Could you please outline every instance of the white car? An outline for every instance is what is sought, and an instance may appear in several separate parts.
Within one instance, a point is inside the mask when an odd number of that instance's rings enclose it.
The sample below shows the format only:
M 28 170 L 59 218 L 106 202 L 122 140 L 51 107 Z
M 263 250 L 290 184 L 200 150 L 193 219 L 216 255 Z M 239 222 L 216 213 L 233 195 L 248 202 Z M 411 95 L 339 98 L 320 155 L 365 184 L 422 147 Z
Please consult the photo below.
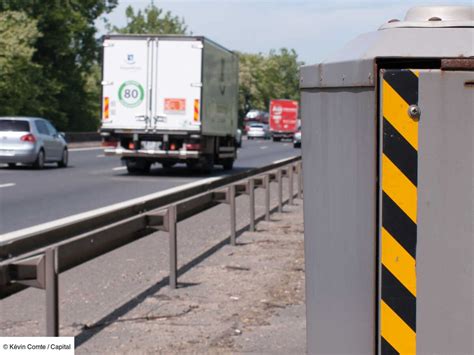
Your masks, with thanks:
M 260 123 L 251 123 L 248 127 L 247 135 L 248 139 L 254 139 L 259 138 L 266 139 L 270 139 L 271 137 L 268 125 Z
M 68 147 L 63 133 L 57 131 L 55 127 L 46 119 L 34 117 L 0 117 L 0 163 L 6 163 L 11 168 L 19 163 L 24 164 L 30 164 L 39 169 L 43 168 L 45 163 L 53 162 L 57 163 L 59 167 L 66 167 L 68 164 Z

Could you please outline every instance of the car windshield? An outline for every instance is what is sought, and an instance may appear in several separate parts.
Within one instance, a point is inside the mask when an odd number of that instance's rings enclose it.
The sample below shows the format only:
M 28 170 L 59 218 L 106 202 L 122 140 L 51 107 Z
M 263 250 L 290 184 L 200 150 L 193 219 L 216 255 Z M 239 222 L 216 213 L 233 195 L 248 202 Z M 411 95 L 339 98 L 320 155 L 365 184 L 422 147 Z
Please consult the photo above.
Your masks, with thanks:
M 28 121 L 23 120 L 1 119 L 0 120 L 0 131 L 21 132 L 29 132 L 30 130 L 30 126 Z

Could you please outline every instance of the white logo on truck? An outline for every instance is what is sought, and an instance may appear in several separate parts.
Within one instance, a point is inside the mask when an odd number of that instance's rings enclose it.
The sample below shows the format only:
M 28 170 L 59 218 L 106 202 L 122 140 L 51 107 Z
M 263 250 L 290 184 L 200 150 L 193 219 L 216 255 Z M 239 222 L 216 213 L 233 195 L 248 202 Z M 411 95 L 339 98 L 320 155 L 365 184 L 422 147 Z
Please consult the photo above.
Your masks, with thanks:
M 274 105 L 276 106 L 273 106 L 273 113 L 278 115 L 282 115 L 281 114 L 283 111 L 283 107 L 278 105 Z
M 136 64 L 135 63 L 134 54 L 127 54 L 126 63 L 130 65 Z

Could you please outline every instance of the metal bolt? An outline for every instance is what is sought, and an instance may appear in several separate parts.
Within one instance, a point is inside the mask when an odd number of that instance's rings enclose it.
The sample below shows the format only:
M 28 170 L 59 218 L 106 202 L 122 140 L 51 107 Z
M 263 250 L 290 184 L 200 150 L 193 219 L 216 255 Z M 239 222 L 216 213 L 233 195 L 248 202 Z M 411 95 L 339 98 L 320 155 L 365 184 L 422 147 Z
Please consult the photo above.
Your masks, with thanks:
M 421 110 L 419 106 L 417 105 L 410 105 L 409 110 L 408 108 L 408 113 L 411 118 L 416 121 L 419 121 L 420 119 L 421 114 Z

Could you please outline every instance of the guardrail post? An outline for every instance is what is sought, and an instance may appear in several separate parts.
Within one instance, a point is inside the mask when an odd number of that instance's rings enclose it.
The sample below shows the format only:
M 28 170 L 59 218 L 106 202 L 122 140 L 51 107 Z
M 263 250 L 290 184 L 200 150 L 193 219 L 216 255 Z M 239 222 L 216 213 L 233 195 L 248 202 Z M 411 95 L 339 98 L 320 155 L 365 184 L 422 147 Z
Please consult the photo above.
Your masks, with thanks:
M 46 332 L 48 337 L 55 337 L 59 336 L 59 311 L 58 288 L 58 269 L 57 248 L 50 248 L 45 251 L 45 280 L 46 302 Z
M 167 215 L 168 222 L 169 243 L 170 264 L 169 281 L 169 285 L 171 289 L 175 289 L 177 285 L 177 209 L 176 205 L 173 205 L 168 208 Z
M 252 232 L 256 231 L 255 230 L 255 182 L 253 178 L 250 178 L 248 182 L 249 190 L 249 199 L 250 207 L 249 205 L 250 215 L 250 226 L 249 230 Z
M 236 244 L 236 189 L 235 185 L 231 185 L 228 187 L 228 191 L 230 210 L 230 244 L 233 246 L 237 245 Z
M 265 219 L 266 221 L 270 221 L 270 177 L 268 174 L 264 176 L 265 194 Z
M 298 198 L 301 199 L 302 199 L 303 178 L 303 175 L 302 162 L 299 162 L 297 166 L 298 166 L 298 189 L 297 194 L 298 192 Z
M 293 172 L 294 165 L 292 164 L 290 164 L 289 171 L 289 205 L 293 205 L 294 203 L 293 204 L 294 192 L 293 194 L 294 183 L 293 179 L 294 171 Z
M 281 168 L 280 170 L 279 168 L 277 172 L 278 190 L 278 212 L 281 213 L 282 213 L 283 209 L 283 196 L 282 198 L 283 191 L 282 172 Z

